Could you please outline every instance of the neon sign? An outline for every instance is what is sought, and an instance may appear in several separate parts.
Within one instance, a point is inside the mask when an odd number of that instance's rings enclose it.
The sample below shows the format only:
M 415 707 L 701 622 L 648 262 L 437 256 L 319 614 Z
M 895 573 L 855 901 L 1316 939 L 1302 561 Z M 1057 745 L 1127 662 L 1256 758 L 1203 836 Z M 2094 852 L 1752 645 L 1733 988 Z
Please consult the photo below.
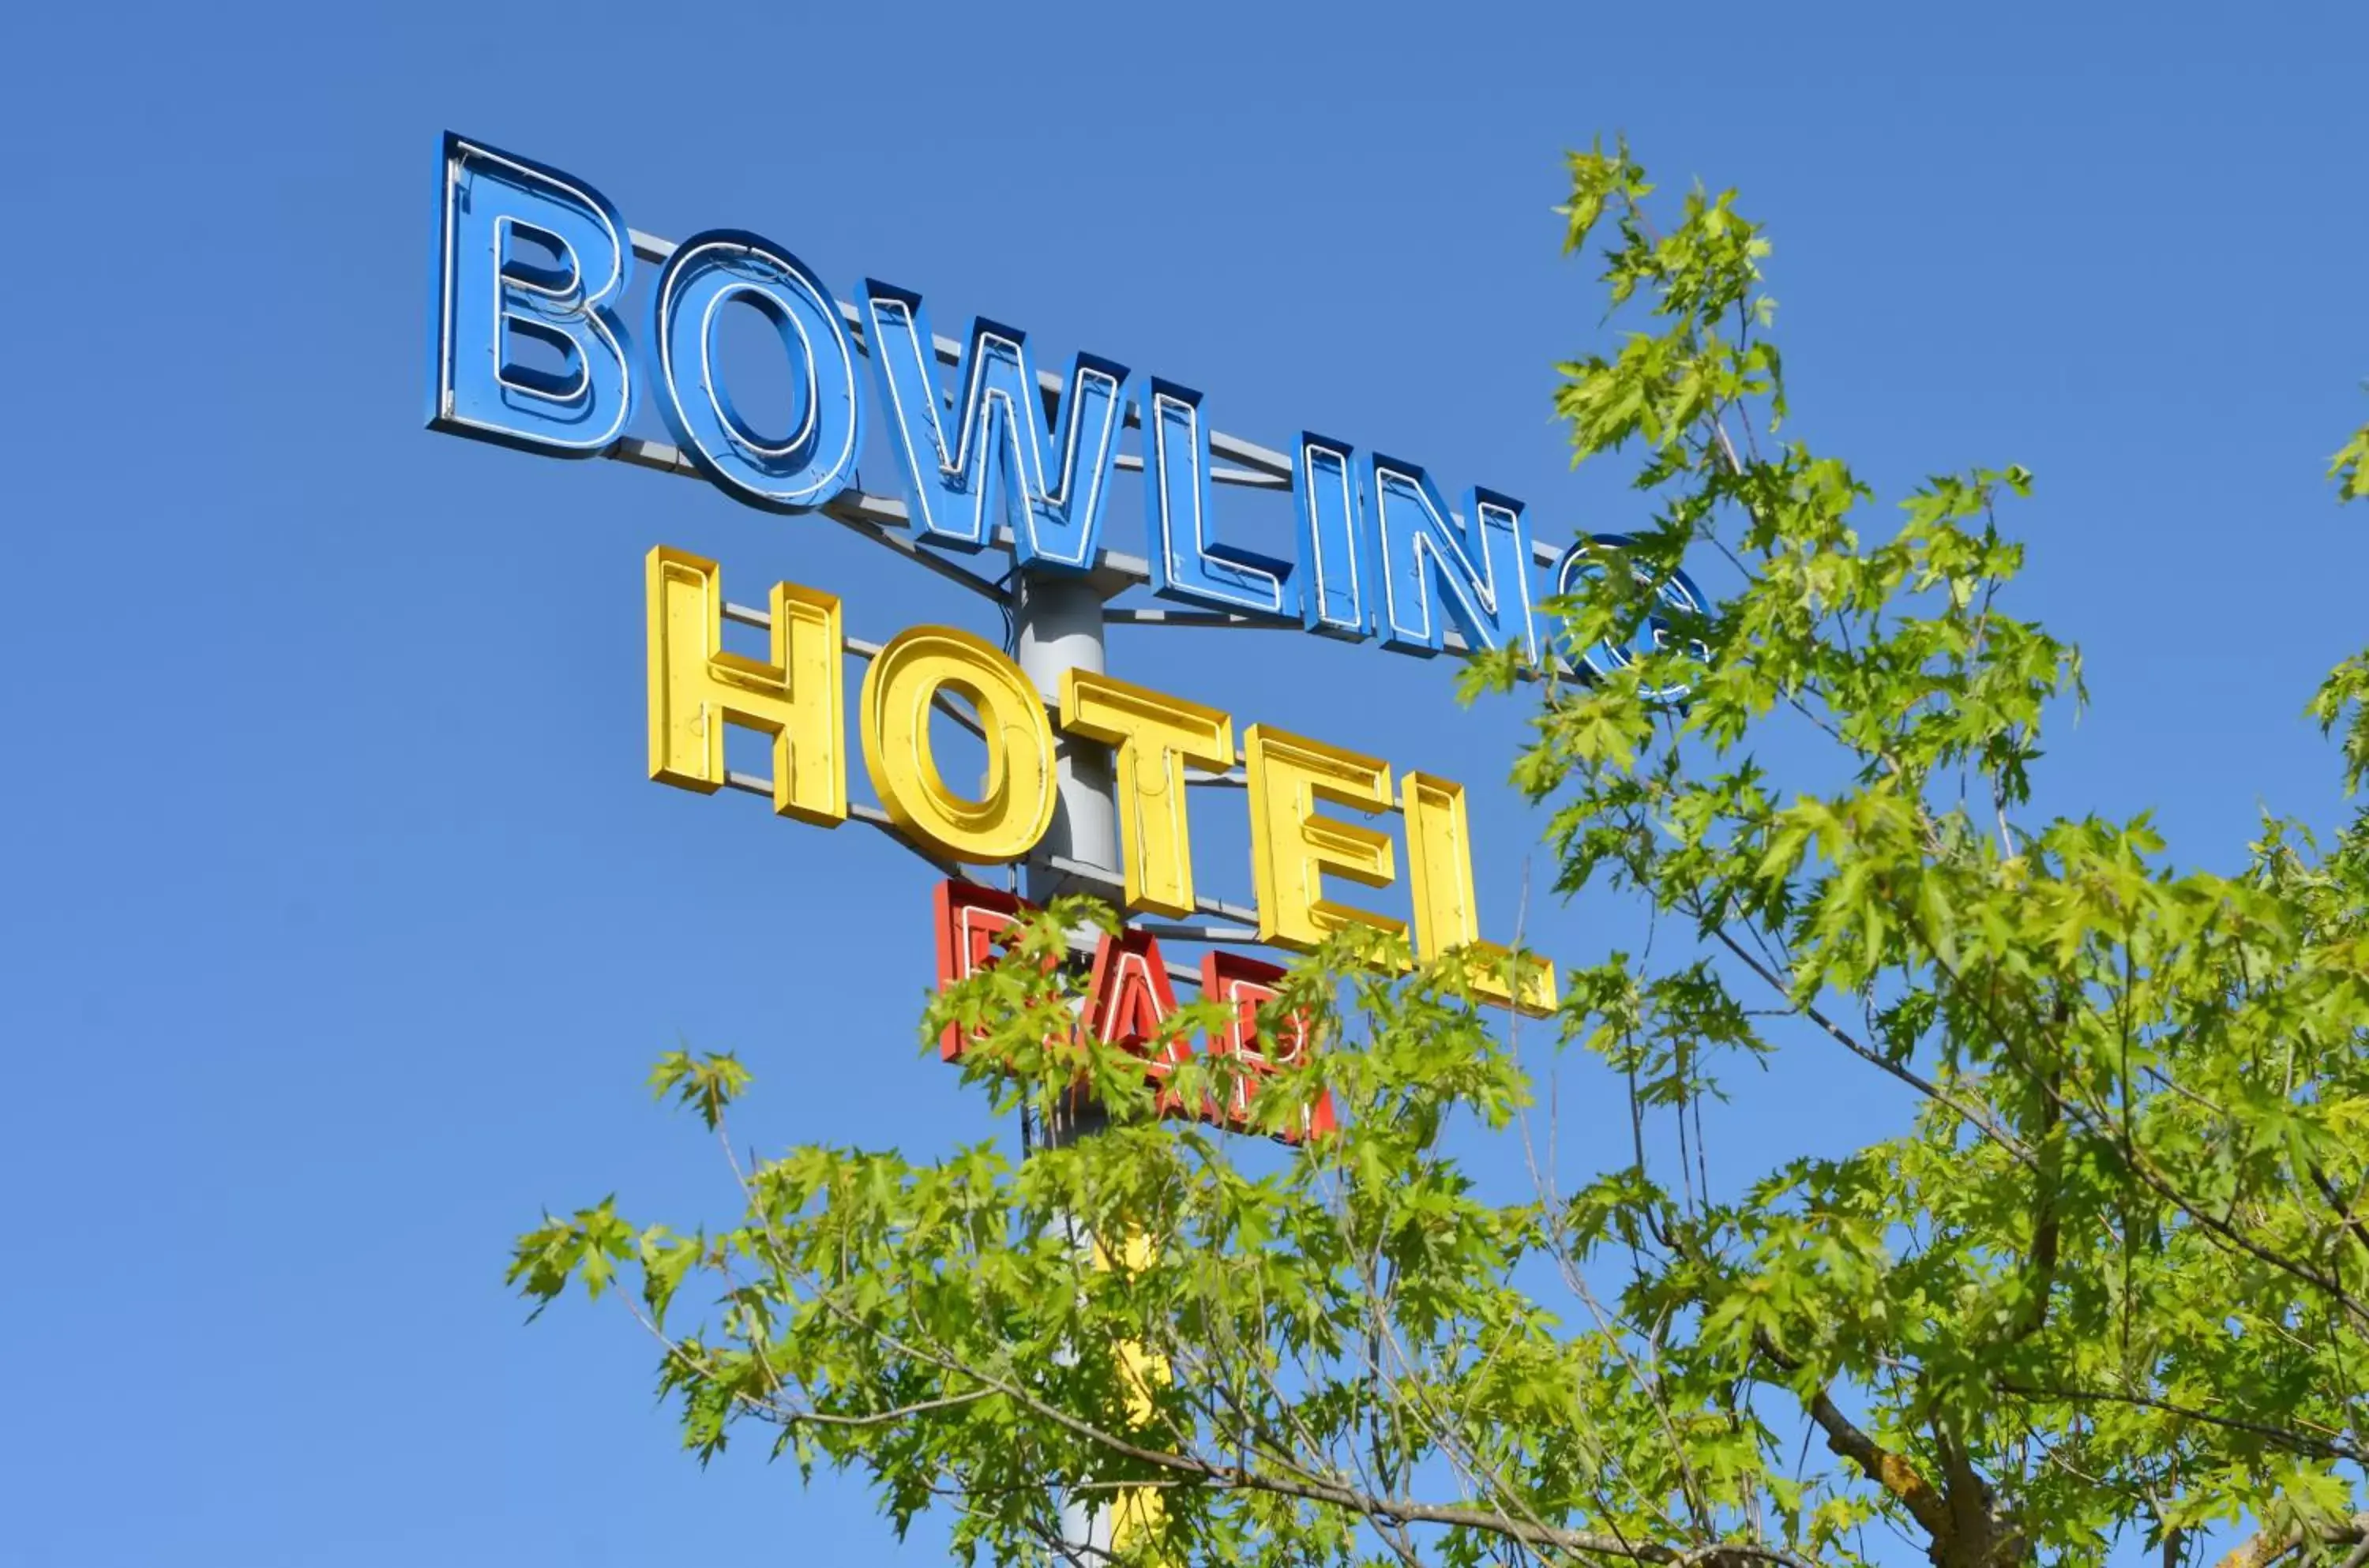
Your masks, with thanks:
M 843 504 L 855 489 L 868 430 L 882 430 L 903 502 L 867 497 L 868 515 L 902 524 L 921 544 L 961 553 L 1007 545 L 1022 570 L 1086 575 L 1106 555 L 1107 516 L 1118 470 L 1141 468 L 1145 544 L 1142 579 L 1170 602 L 1429 657 L 1446 648 L 1516 648 L 1544 660 L 1536 602 L 1603 567 L 1609 540 L 1582 541 L 1560 554 L 1535 540 L 1523 502 L 1476 485 L 1453 509 L 1425 467 L 1304 430 L 1259 483 L 1293 496 L 1296 557 L 1287 561 L 1230 540 L 1211 484 L 1245 478 L 1217 464 L 1202 394 L 1089 353 L 1076 354 L 1063 376 L 1040 375 L 1026 332 L 979 317 L 958 346 L 935 337 L 921 294 L 867 278 L 844 303 L 791 250 L 750 231 L 716 228 L 669 246 L 639 237 L 590 182 L 449 132 L 440 145 L 429 419 L 432 429 L 555 457 L 619 456 L 637 406 L 654 404 L 684 462 L 735 501 L 794 516 Z M 772 327 L 790 373 L 793 410 L 784 429 L 761 429 L 734 397 L 716 349 L 731 306 L 751 309 Z M 637 328 L 624 319 L 637 247 L 664 256 Z M 1700 611 L 1705 600 L 1680 574 L 1655 589 L 1677 611 Z M 1628 661 L 1624 650 L 1602 646 L 1566 661 L 1601 675 Z M 1123 454 L 1119 438 L 1129 424 L 1142 429 L 1141 453 Z
M 1699 614 L 1708 602 L 1681 572 L 1650 581 L 1615 534 L 1554 549 L 1534 538 L 1523 502 L 1477 485 L 1453 508 L 1426 467 L 1304 430 L 1282 452 L 1214 431 L 1202 393 L 1088 352 L 1046 371 L 1024 331 L 980 316 L 959 341 L 937 336 L 921 293 L 867 278 L 844 299 L 784 245 L 748 230 L 712 229 L 672 243 L 635 231 L 594 185 L 560 170 L 448 132 L 438 149 L 429 427 L 544 456 L 612 458 L 701 478 L 742 505 L 777 514 L 828 516 L 1000 603 L 1013 653 L 949 625 L 915 625 L 876 646 L 849 636 L 836 594 L 775 582 L 761 610 L 726 602 L 716 562 L 663 545 L 646 557 L 648 776 L 701 794 L 728 787 L 768 796 L 777 815 L 829 829 L 859 818 L 886 830 L 947 875 L 935 896 L 939 983 L 949 985 L 994 959 L 997 935 L 1036 905 L 967 879 L 963 867 L 1019 864 L 1038 898 L 1093 885 L 1138 923 L 1093 944 L 1078 1030 L 1136 1053 L 1158 1082 L 1196 1046 L 1156 1043 L 1183 980 L 1230 1017 L 1196 1047 L 1233 1064 L 1231 1103 L 1165 1110 L 1246 1127 L 1255 1083 L 1309 1047 L 1296 1023 L 1265 1014 L 1284 971 L 1215 944 L 1241 940 L 1304 952 L 1347 930 L 1399 936 L 1405 963 L 1459 957 L 1473 996 L 1528 1013 L 1555 1006 L 1553 965 L 1481 937 L 1465 791 L 1459 784 L 1231 714 L 1104 672 L 1101 628 L 1110 623 L 1286 626 L 1416 656 L 1498 648 L 1600 679 L 1668 641 L 1669 624 L 1649 616 L 1628 647 L 1565 647 L 1544 641 L 1537 606 L 1607 569 L 1633 571 L 1669 611 Z M 1209 898 L 1196 873 L 1186 788 L 1222 783 L 1246 802 L 1254 901 L 1246 907 Z M 769 418 L 723 368 L 726 324 L 753 317 L 790 373 L 788 408 Z M 1290 496 L 1289 558 L 1245 544 L 1246 515 L 1216 497 L 1247 488 Z M 975 789 L 950 783 L 932 741 L 939 714 L 973 730 L 986 754 Z M 727 769 L 725 736 L 734 727 L 769 738 L 772 767 L 761 778 Z M 1112 547 L 1112 507 L 1139 473 L 1142 556 Z M 1389 887 L 1404 878 L 1409 919 L 1368 908 L 1344 888 Z M 866 454 L 896 476 L 898 498 L 866 493 L 858 474 Z M 1009 550 L 1013 571 L 996 580 L 961 562 L 985 550 Z M 727 620 L 763 631 L 761 656 L 726 647 Z M 1207 946 L 1196 968 L 1169 964 L 1161 938 Z M 1329 1129 L 1333 1107 L 1319 1097 L 1291 1139 Z M 1110 605 L 1138 586 L 1184 611 Z M 642 407 L 653 407 L 671 443 L 633 433 Z M 865 662 L 853 693 L 845 681 L 849 656 Z M 859 761 L 874 804 L 850 791 Z M 637 291 L 636 259 L 658 268 Z

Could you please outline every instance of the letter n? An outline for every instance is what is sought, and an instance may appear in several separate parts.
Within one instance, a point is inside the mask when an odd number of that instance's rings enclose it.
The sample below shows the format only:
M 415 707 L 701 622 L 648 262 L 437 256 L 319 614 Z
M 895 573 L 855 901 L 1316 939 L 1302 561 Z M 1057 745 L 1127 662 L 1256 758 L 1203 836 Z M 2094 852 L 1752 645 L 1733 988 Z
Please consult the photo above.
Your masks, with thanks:
M 1471 648 L 1479 649 L 1516 646 L 1534 661 L 1539 656 L 1530 590 L 1531 543 L 1522 504 L 1484 487 L 1467 491 L 1461 520 L 1449 514 L 1436 486 L 1421 467 L 1376 455 L 1365 464 L 1381 594 L 1380 631 L 1386 647 L 1426 657 L 1443 648 L 1446 621 L 1452 621 Z

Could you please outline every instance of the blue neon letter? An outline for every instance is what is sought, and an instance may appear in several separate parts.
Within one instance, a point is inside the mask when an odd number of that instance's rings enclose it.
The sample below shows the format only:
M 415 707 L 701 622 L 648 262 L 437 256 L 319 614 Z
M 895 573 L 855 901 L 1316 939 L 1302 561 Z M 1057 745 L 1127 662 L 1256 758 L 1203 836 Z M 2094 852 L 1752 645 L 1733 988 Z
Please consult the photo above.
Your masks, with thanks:
M 430 343 L 429 428 L 554 455 L 593 456 L 623 433 L 630 418 L 633 390 L 623 326 L 610 307 L 623 296 L 632 266 L 626 228 L 615 210 L 597 190 L 572 177 L 447 132 L 440 148 L 436 267 Z
M 1364 586 L 1372 570 L 1349 445 L 1304 431 L 1299 442 L 1293 486 L 1298 521 L 1299 557 L 1304 567 L 1300 594 L 1306 629 L 1351 640 L 1361 640 L 1371 632 Z
M 1667 647 L 1672 629 L 1663 615 L 1650 614 L 1626 647 L 1604 640 L 1585 650 L 1563 647 L 1573 670 L 1589 681 L 1606 679 L 1642 656 Z M 1562 555 L 1553 573 L 1554 592 L 1564 597 L 1580 593 L 1585 581 L 1621 561 L 1636 542 L 1626 534 L 1600 534 L 1576 541 Z M 1683 614 L 1699 615 L 1706 613 L 1710 601 L 1682 569 L 1674 569 L 1668 578 L 1654 586 L 1649 572 L 1632 564 L 1630 568 L 1637 582 L 1655 587 L 1656 599 Z M 1686 687 L 1672 685 L 1640 690 L 1650 700 L 1681 700 L 1688 693 Z M 1700 642 L 1689 645 L 1693 657 L 1706 661 L 1711 655 Z
M 1293 566 L 1257 552 L 1216 541 L 1209 504 L 1209 446 L 1198 393 L 1153 378 L 1145 399 L 1144 429 L 1147 526 L 1151 588 L 1162 598 L 1242 613 L 1277 615 L 1289 613 L 1295 596 L 1287 586 Z
M 1374 455 L 1365 464 L 1382 589 L 1382 635 L 1386 647 L 1427 657 L 1443 647 L 1441 617 L 1434 612 L 1434 589 L 1468 643 L 1477 649 L 1518 644 L 1534 660 L 1538 655 L 1529 583 L 1530 539 L 1521 503 L 1481 487 L 1466 492 L 1463 520 L 1451 519 L 1435 486 L 1421 467 Z
M 1108 475 L 1126 407 L 1127 368 L 1086 353 L 1076 356 L 1053 429 L 1039 416 L 1039 387 L 1024 332 L 977 319 L 959 372 L 954 439 L 946 438 L 930 323 L 920 295 L 867 279 L 863 286 L 871 354 L 889 424 L 890 440 L 919 533 L 962 549 L 991 544 L 997 521 L 1012 531 L 1018 565 L 1074 572 L 1086 571 L 1095 559 L 1108 488 Z M 1001 518 L 990 507 L 990 489 L 1001 492 Z
M 652 326 L 661 414 L 679 442 L 704 474 L 733 498 L 763 509 L 798 513 L 822 506 L 848 487 L 861 457 L 862 415 L 853 345 L 830 292 L 795 257 L 760 236 L 737 230 L 713 230 L 686 239 L 670 258 L 654 289 Z M 720 312 L 736 302 L 754 308 L 773 326 L 791 361 L 793 405 L 786 434 L 760 433 L 735 405 L 723 383 L 715 350 Z

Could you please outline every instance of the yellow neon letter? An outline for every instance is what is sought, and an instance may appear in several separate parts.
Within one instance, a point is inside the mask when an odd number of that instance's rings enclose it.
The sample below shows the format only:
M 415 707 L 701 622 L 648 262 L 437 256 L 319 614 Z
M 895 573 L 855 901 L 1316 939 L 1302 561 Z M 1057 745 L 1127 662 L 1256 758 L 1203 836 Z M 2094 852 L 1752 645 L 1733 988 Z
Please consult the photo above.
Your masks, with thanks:
M 1378 830 L 1316 814 L 1319 800 L 1370 811 L 1387 810 L 1391 799 L 1388 763 L 1253 724 L 1243 735 L 1260 941 L 1306 951 L 1345 926 L 1360 923 L 1391 934 L 1404 931 L 1404 921 L 1337 903 L 1323 897 L 1322 876 L 1329 872 L 1369 887 L 1387 887 L 1395 877 L 1391 840 Z
M 1015 664 L 999 650 L 969 634 L 944 626 L 920 626 L 896 635 L 874 657 L 862 687 L 862 736 L 868 775 L 891 819 L 908 835 L 957 861 L 978 864 L 1017 861 L 1036 845 L 1050 826 L 1055 802 L 1055 737 L 1041 698 Z M 941 688 L 949 688 L 973 704 L 986 735 L 987 768 L 984 797 L 975 802 L 948 788 L 932 753 L 929 713 Z
M 771 663 L 722 649 L 720 573 L 715 562 L 661 545 L 650 551 L 646 563 L 650 777 L 654 780 L 708 794 L 725 784 L 724 731 L 727 724 L 758 730 L 772 737 L 772 788 L 776 813 L 832 827 L 847 816 L 846 773 L 841 749 L 843 706 L 841 601 L 832 594 L 780 582 L 771 590 Z
M 1475 994 L 1537 1016 L 1551 1011 L 1556 1001 L 1556 976 L 1551 963 L 1532 954 L 1521 959 L 1521 995 L 1518 1004 L 1505 980 L 1505 965 L 1510 951 L 1501 944 L 1480 941 L 1465 794 L 1461 785 L 1417 773 L 1409 773 L 1402 781 L 1402 806 L 1407 830 L 1416 947 L 1423 957 L 1435 960 L 1456 949 L 1464 949 L 1471 962 L 1468 979 Z
M 1116 747 L 1116 779 L 1127 908 L 1182 917 L 1194 910 L 1184 772 L 1186 761 L 1222 771 L 1234 761 L 1230 718 L 1216 710 L 1100 674 L 1072 669 L 1063 672 L 1060 726 L 1073 735 Z

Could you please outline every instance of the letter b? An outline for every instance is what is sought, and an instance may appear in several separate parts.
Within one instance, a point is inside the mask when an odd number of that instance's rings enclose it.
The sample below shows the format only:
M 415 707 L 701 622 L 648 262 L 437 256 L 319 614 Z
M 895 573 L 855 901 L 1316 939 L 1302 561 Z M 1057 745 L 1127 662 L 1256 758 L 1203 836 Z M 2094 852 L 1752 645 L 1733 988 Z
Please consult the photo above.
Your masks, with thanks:
M 595 456 L 624 431 L 631 414 L 633 388 L 624 328 L 611 307 L 625 292 L 632 260 L 626 228 L 614 208 L 591 187 L 558 171 L 446 132 L 441 149 L 434 309 L 431 317 L 429 428 L 556 456 Z

